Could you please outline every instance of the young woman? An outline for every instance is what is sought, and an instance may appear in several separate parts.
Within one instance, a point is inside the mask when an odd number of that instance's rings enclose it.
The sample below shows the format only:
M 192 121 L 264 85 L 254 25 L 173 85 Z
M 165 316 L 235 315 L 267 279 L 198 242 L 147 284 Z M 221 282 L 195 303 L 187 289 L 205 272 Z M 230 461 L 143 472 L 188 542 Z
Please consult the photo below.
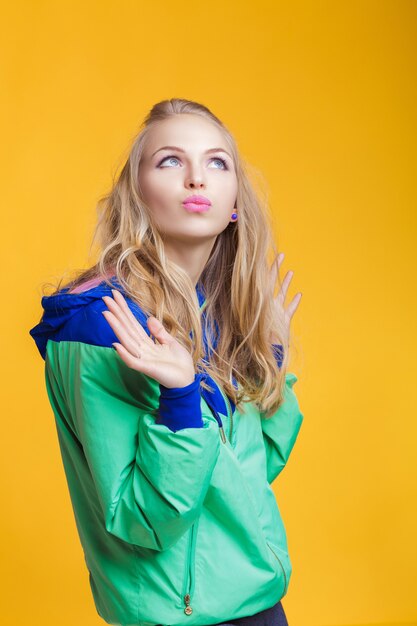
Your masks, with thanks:
M 286 465 L 303 420 L 293 386 L 298 377 L 286 371 L 290 344 L 290 322 L 301 298 L 300 292 L 285 306 L 286 293 L 293 273 L 288 271 L 281 285 L 278 273 L 284 254 L 277 255 L 270 268 L 267 258 L 270 250 L 275 251 L 267 210 L 251 186 L 232 135 L 207 107 L 189 100 L 173 99 L 155 104 L 133 144 L 130 155 L 110 193 L 101 200 L 96 234 L 101 248 L 98 262 L 71 282 L 42 297 L 42 320 L 29 331 L 45 361 L 46 387 L 55 418 L 62 459 L 97 612 L 107 623 L 137 626 L 200 626 L 214 624 L 287 625 L 281 599 L 287 592 L 292 570 L 284 525 L 270 484 Z

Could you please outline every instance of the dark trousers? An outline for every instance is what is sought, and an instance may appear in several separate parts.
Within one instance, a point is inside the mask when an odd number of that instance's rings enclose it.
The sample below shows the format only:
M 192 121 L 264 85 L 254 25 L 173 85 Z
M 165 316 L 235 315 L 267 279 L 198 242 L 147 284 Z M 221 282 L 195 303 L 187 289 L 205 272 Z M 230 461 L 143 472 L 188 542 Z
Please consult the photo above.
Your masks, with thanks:
M 232 621 L 224 622 L 213 625 L 214 626 L 288 626 L 288 624 L 281 600 L 272 607 L 252 615 L 234 619 Z M 163 626 L 158 624 L 157 626 Z
M 231 621 L 220 623 L 213 626 L 288 626 L 288 624 L 281 600 L 272 607 L 257 613 L 251 616 L 247 616 L 231 620 Z

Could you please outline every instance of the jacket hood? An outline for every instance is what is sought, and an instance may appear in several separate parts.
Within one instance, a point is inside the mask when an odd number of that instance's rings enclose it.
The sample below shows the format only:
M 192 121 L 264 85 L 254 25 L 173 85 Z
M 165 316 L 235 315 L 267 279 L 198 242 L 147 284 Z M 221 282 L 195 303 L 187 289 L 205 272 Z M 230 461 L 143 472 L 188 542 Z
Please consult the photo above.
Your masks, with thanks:
M 43 296 L 41 299 L 41 305 L 43 309 L 43 313 L 41 319 L 34 327 L 30 329 L 29 333 L 34 340 L 39 351 L 43 359 L 45 359 L 46 353 L 46 346 L 48 339 L 58 339 L 62 338 L 62 332 L 65 326 L 71 327 L 70 321 L 87 306 L 95 302 L 103 309 L 107 309 L 102 297 L 106 295 L 111 296 L 111 287 L 104 280 L 96 286 L 79 293 L 69 293 L 70 289 L 69 287 L 64 288 L 56 294 L 49 296 Z M 197 283 L 196 290 L 200 306 L 204 303 L 205 297 L 201 283 Z M 136 303 L 129 302 L 129 307 L 141 316 L 146 317 L 143 312 Z M 116 277 L 112 277 L 110 281 L 114 287 L 123 293 L 124 291 Z M 113 341 L 117 340 L 113 334 Z M 106 320 L 106 326 L 109 326 Z
M 45 361 L 47 343 L 50 338 L 56 342 L 65 341 L 76 341 L 92 345 L 112 347 L 113 342 L 120 341 L 101 312 L 108 309 L 102 298 L 105 294 L 112 297 L 111 288 L 104 280 L 97 285 L 79 293 L 69 293 L 70 287 L 62 288 L 57 294 L 41 297 L 43 312 L 40 322 L 30 329 L 29 333 L 35 342 L 41 356 Z M 211 397 L 213 397 L 215 408 L 223 414 L 227 413 L 226 397 L 213 379 L 205 372 L 203 377 L 213 390 Z M 211 334 L 214 350 L 217 345 L 219 330 L 218 322 L 214 320 L 215 328 L 207 328 L 206 322 L 202 324 L 205 357 L 209 362 L 211 355 L 207 338 L 207 332 Z M 151 335 L 146 322 L 147 316 L 138 304 L 129 298 L 127 304 L 149 336 Z M 206 299 L 203 285 L 199 281 L 196 286 L 196 291 L 201 310 Z M 283 356 L 281 344 L 273 344 L 277 365 L 281 368 Z M 110 281 L 114 288 L 124 292 L 122 287 L 114 275 Z M 231 382 L 237 389 L 238 385 L 235 376 L 231 375 Z M 232 399 L 228 398 L 231 411 L 235 410 L 235 405 Z M 205 321 L 205 313 L 203 309 L 202 318 Z

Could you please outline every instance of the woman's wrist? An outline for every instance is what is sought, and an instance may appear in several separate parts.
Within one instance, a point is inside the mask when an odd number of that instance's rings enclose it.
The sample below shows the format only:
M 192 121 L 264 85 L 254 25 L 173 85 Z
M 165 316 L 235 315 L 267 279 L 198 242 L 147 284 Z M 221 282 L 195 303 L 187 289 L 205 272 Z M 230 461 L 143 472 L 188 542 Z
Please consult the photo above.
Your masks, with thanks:
M 158 415 L 156 419 L 156 423 L 165 425 L 173 431 L 191 427 L 199 428 L 203 427 L 201 404 L 200 383 L 203 373 L 196 373 L 193 380 L 190 384 L 180 387 L 168 388 L 161 384 L 159 385 L 160 389 L 159 406 Z

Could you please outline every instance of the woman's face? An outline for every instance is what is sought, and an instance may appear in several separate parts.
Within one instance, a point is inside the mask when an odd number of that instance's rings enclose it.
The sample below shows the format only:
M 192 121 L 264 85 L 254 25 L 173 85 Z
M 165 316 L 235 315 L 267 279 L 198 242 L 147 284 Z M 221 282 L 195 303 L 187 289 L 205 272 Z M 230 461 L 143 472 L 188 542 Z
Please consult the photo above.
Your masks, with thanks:
M 210 121 L 193 114 L 178 114 L 160 122 L 149 133 L 140 166 L 139 177 L 139 184 L 143 198 L 151 210 L 162 236 L 166 240 L 188 243 L 216 238 L 230 223 L 237 196 L 237 179 L 232 157 L 228 146 L 219 129 Z M 212 201 L 207 211 L 201 212 L 191 212 L 184 207 L 183 200 L 192 195 L 201 195 Z

